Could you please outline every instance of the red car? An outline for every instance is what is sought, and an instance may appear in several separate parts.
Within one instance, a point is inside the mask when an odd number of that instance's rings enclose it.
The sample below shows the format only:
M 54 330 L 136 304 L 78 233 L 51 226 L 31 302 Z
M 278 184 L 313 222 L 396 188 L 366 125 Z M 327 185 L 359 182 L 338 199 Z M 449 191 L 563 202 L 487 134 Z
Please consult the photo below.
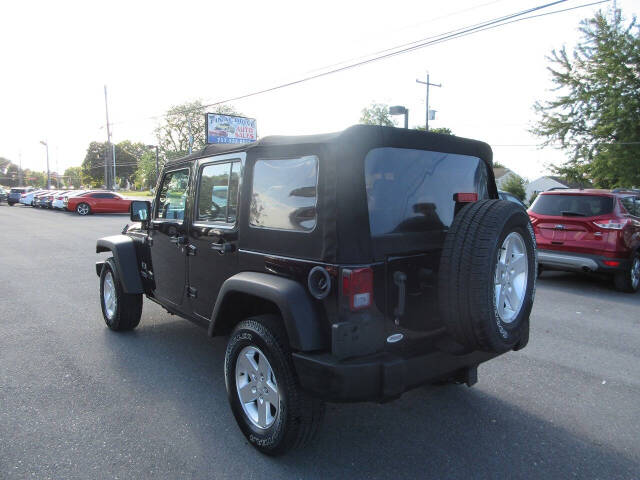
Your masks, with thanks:
M 538 246 L 538 258 L 541 269 L 605 273 L 613 277 L 616 289 L 630 293 L 638 291 L 640 284 L 640 190 L 601 190 L 593 189 L 585 190 L 563 189 L 544 192 L 539 195 L 528 211 L 534 230 Z
M 92 213 L 128 213 L 132 199 L 126 199 L 115 193 L 104 191 L 91 191 L 80 195 L 67 198 L 66 209 L 70 211 L 74 211 L 83 216 Z

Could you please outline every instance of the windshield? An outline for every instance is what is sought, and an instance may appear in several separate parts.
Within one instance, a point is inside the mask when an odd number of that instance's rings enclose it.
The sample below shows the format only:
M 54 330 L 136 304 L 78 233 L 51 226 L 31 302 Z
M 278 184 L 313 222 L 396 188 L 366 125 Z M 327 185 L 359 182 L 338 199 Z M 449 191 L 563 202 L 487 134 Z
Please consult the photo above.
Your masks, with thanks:
M 540 215 L 559 216 L 582 216 L 586 217 L 597 216 L 611 213 L 613 209 L 613 198 L 607 196 L 591 195 L 548 194 L 550 195 L 539 195 L 531 207 L 531 211 Z
M 441 231 L 448 228 L 453 220 L 456 203 L 453 198 L 455 193 L 477 193 L 479 199 L 488 198 L 487 185 L 487 170 L 483 161 L 476 157 L 463 155 L 420 150 L 393 148 L 378 148 L 370 151 L 365 158 L 365 176 L 371 235 L 375 236 L 398 233 L 413 232 Z

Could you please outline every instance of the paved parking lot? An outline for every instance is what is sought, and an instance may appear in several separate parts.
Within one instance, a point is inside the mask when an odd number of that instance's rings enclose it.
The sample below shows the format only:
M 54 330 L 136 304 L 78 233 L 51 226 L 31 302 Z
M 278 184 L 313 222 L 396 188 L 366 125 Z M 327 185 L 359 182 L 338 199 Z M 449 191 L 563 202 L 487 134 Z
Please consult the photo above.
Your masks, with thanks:
M 471 389 L 461 386 L 419 388 L 388 404 L 330 405 L 318 441 L 308 449 L 275 459 L 263 456 L 245 442 L 228 408 L 222 372 L 225 339 L 209 339 L 204 331 L 145 300 L 141 326 L 132 333 L 116 334 L 105 329 L 98 304 L 98 279 L 94 271 L 96 237 L 118 233 L 127 221 L 126 215 L 94 215 L 84 218 L 77 215 L 2 204 L 0 208 L 0 478 L 74 479 L 112 478 L 564 478 L 640 479 L 640 295 L 616 293 L 606 281 L 561 273 L 545 273 L 539 281 L 532 319 L 531 344 L 523 351 L 503 356 L 479 368 L 479 383 Z

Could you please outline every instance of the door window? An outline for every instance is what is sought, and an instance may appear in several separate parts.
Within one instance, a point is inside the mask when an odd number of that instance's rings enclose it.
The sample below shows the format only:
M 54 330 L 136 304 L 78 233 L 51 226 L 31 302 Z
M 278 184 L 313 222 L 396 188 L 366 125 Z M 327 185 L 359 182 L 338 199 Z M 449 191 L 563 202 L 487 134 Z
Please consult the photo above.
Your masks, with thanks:
M 202 168 L 199 183 L 196 221 L 213 222 L 220 222 L 234 224 L 237 216 L 238 191 L 241 162 L 236 161 L 206 165 Z
M 166 173 L 164 177 L 161 187 L 159 191 L 157 206 L 154 218 L 159 219 L 176 220 L 181 221 L 184 219 L 184 215 L 189 179 L 189 169 L 184 169 Z

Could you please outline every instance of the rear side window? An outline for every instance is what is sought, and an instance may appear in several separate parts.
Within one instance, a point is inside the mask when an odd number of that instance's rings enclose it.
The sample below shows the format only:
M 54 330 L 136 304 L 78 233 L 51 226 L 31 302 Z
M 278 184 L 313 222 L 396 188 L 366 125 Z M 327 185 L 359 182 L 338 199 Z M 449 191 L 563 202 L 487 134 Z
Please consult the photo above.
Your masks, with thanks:
M 390 148 L 385 147 L 371 150 L 365 158 L 365 176 L 371 236 L 412 232 L 440 231 L 449 227 L 453 221 L 455 206 L 453 195 L 458 192 L 477 193 L 479 199 L 488 198 L 486 165 L 479 158 L 471 156 L 410 149 Z
M 629 197 L 621 197 L 621 202 L 629 214 L 636 216 L 640 216 L 640 197 L 627 196 Z
M 593 195 L 570 195 L 566 194 L 548 195 L 539 195 L 531 207 L 531 211 L 540 215 L 559 216 L 581 216 L 588 217 L 608 214 L 612 212 L 614 203 L 612 197 Z
M 249 221 L 250 225 L 254 227 L 267 228 L 307 232 L 315 228 L 317 221 L 316 201 L 317 197 L 318 167 L 318 157 L 312 155 L 297 158 L 283 159 L 260 159 L 256 161 L 254 168 L 252 194 L 250 206 Z

